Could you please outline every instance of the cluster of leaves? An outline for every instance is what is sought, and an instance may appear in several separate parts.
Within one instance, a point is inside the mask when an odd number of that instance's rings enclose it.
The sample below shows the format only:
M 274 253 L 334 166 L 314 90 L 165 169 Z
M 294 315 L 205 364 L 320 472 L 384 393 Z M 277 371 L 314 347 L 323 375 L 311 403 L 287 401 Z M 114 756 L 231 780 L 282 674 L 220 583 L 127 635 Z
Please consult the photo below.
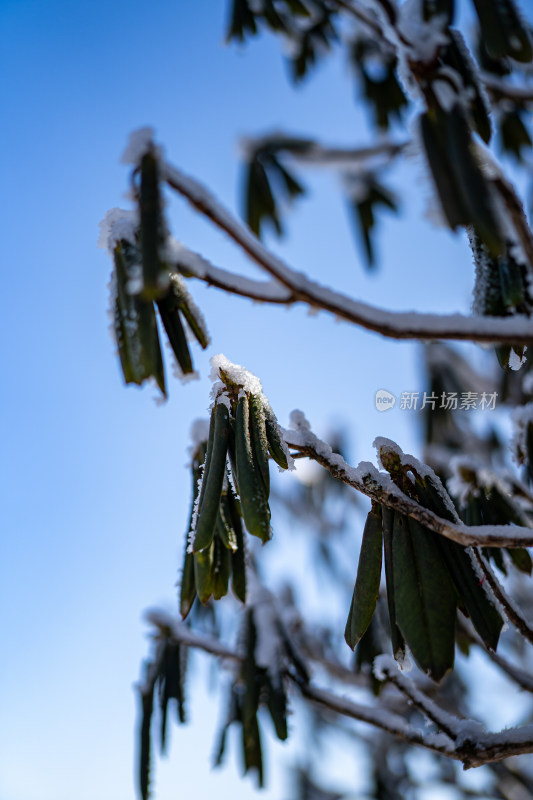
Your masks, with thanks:
M 263 762 L 260 727 L 258 717 L 260 707 L 266 708 L 273 724 L 276 737 L 283 742 L 288 737 L 287 714 L 288 705 L 286 684 L 288 674 L 300 682 L 307 682 L 309 678 L 307 667 L 298 654 L 284 626 L 276 613 L 272 595 L 260 588 L 258 599 L 247 608 L 242 624 L 240 642 L 243 657 L 230 689 L 227 716 L 221 731 L 215 763 L 221 765 L 225 750 L 227 729 L 234 724 L 241 725 L 243 764 L 245 773 L 252 769 L 256 771 L 259 786 L 263 786 Z
M 435 681 L 440 681 L 454 665 L 456 608 L 470 618 L 474 627 L 488 648 L 495 650 L 503 622 L 481 583 L 467 549 L 441 536 L 436 536 L 413 518 L 374 503 L 368 515 L 363 534 L 359 564 L 345 635 L 347 642 L 353 649 L 366 632 L 374 613 L 379 592 L 383 550 L 384 554 L 391 641 L 395 658 L 402 660 L 407 645 L 417 665 Z M 437 477 L 429 473 L 421 474 L 412 459 L 401 457 L 398 451 L 382 444 L 379 455 L 381 462 L 399 488 L 412 499 L 445 519 L 456 520 L 453 503 Z
M 443 44 L 436 47 L 432 58 L 418 62 L 410 50 L 412 74 L 425 101 L 426 110 L 420 114 L 419 123 L 422 141 L 446 221 L 452 230 L 462 227 L 471 228 L 494 258 L 505 256 L 508 245 L 501 212 L 502 200 L 496 182 L 487 175 L 480 162 L 480 151 L 471 133 L 476 133 L 488 144 L 492 136 L 491 111 L 496 109 L 502 147 L 520 160 L 524 149 L 532 144 L 524 119 L 527 99 L 510 101 L 491 89 L 492 109 L 480 80 L 478 68 L 460 32 L 452 27 L 455 8 L 452 2 L 426 2 L 421 4 L 423 20 L 427 23 L 434 18 L 443 24 Z M 363 99 L 369 104 L 379 128 L 388 129 L 393 119 L 400 120 L 409 103 L 397 76 L 398 57 L 387 38 L 362 24 L 350 46 L 350 59 L 361 83 Z M 307 43 L 294 62 L 301 66 L 296 74 L 303 75 L 316 58 L 316 31 L 323 46 L 331 41 L 326 34 L 335 10 L 322 3 L 309 2 L 293 4 L 274 1 L 250 4 L 245 0 L 238 0 L 233 5 L 229 37 L 243 40 L 246 34 L 255 34 L 263 22 L 273 32 L 294 38 L 304 30 L 302 21 L 310 17 L 312 23 L 304 38 Z M 285 195 L 291 200 L 304 193 L 302 186 L 277 158 L 280 151 L 291 153 L 291 148 L 273 139 L 252 152 L 247 165 L 245 217 L 250 228 L 259 236 L 263 220 L 271 223 L 278 234 L 282 232 L 280 202 Z M 474 3 L 479 20 L 481 49 L 477 56 L 486 72 L 505 74 L 507 63 L 528 62 L 531 57 L 531 37 L 512 0 Z M 382 205 L 396 212 L 397 206 L 392 193 L 381 184 L 374 172 L 367 172 L 365 181 L 359 176 L 357 201 L 350 203 L 362 235 L 367 263 L 372 267 L 374 258 L 371 236 L 375 220 L 375 209 Z M 394 22 L 395 13 L 390 6 L 389 17 Z
M 251 230 L 260 238 L 262 225 L 266 222 L 273 226 L 278 235 L 283 234 L 279 211 L 280 203 L 286 200 L 291 201 L 304 194 L 305 190 L 303 186 L 279 159 L 280 152 L 285 151 L 296 153 L 308 150 L 313 145 L 309 140 L 281 139 L 274 137 L 252 149 L 246 166 L 245 185 L 245 218 Z
M 175 701 L 178 723 L 186 723 L 185 704 L 185 680 L 187 664 L 188 650 L 173 639 L 169 628 L 160 630 L 153 660 L 145 664 L 145 680 L 139 691 L 141 702 L 141 710 L 138 773 L 139 787 L 142 800 L 147 800 L 150 792 L 151 746 L 151 735 L 154 707 L 154 699 L 158 700 L 160 723 L 160 732 L 159 739 L 161 752 L 165 753 L 167 737 L 167 714 L 170 701 Z
M 275 596 L 259 585 L 255 574 L 253 596 L 247 603 L 242 620 L 235 660 L 236 664 L 226 703 L 227 709 L 215 749 L 214 766 L 220 765 L 224 759 L 228 728 L 233 725 L 241 726 L 242 755 L 244 772 L 255 770 L 259 786 L 264 784 L 263 753 L 259 716 L 263 708 L 272 721 L 276 737 L 283 742 L 288 738 L 288 704 L 287 687 L 289 679 L 303 685 L 309 681 L 308 668 L 299 653 L 278 611 Z M 154 699 L 158 699 L 159 746 L 161 753 L 165 753 L 167 737 L 167 713 L 170 701 L 175 701 L 177 723 L 185 723 L 185 680 L 189 649 L 175 638 L 166 618 L 155 612 L 152 619 L 157 628 L 154 657 L 144 665 L 145 677 L 139 689 L 141 704 L 141 716 L 139 730 L 139 745 L 138 776 L 141 799 L 146 800 L 150 796 L 152 741 L 152 730 L 156 720 Z
M 140 221 L 134 239 L 120 238 L 114 248 L 114 270 L 113 283 L 115 290 L 113 315 L 115 336 L 125 382 L 140 385 L 152 377 L 166 397 L 166 381 L 156 316 L 157 309 L 169 342 L 183 375 L 193 374 L 194 369 L 186 333 L 188 328 L 204 350 L 209 345 L 209 338 L 203 318 L 193 301 L 181 276 L 170 270 L 168 261 L 165 257 L 166 227 L 163 217 L 157 158 L 151 150 L 143 155 L 138 169 L 139 185 L 136 192 Z
M 408 106 L 408 100 L 400 84 L 397 74 L 398 59 L 395 53 L 387 44 L 374 38 L 360 33 L 355 39 L 350 49 L 350 59 L 353 67 L 360 80 L 363 98 L 370 107 L 377 127 L 385 131 L 389 129 L 393 120 L 401 120 L 404 112 Z
M 348 189 L 349 206 L 361 237 L 368 266 L 371 267 L 375 265 L 375 255 L 373 241 L 373 235 L 376 222 L 376 208 L 385 207 L 394 212 L 398 212 L 398 206 L 395 196 L 377 180 L 375 173 L 371 171 L 365 173 L 359 172 L 346 172 L 346 182 Z
M 308 71 L 315 64 L 322 51 L 330 49 L 332 42 L 336 40 L 336 32 L 334 26 L 335 9 L 331 9 L 329 4 L 323 0 L 262 0 L 255 2 L 248 0 L 233 0 L 231 10 L 227 40 L 245 41 L 246 36 L 255 36 L 262 25 L 274 32 L 283 35 L 291 41 L 290 71 L 294 80 L 298 81 L 305 77 Z
M 234 592 L 243 603 L 246 599 L 246 566 L 243 521 L 248 531 L 264 543 L 271 538 L 269 497 L 270 491 L 269 456 L 283 469 L 288 469 L 287 449 L 282 439 L 275 415 L 263 393 L 248 391 L 223 368 L 219 367 L 220 383 L 212 410 L 207 443 L 201 443 L 193 455 L 192 466 L 194 495 L 184 560 L 180 599 L 181 615 L 187 617 L 196 596 L 205 604 L 213 596 L 218 599 L 227 594 L 230 575 Z

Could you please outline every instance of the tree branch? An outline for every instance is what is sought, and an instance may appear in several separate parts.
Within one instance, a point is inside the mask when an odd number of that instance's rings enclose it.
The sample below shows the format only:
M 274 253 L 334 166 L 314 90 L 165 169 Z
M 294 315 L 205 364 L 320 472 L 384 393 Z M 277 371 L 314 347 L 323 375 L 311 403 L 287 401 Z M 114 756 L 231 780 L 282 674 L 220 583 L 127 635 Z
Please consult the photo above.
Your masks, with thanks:
M 533 628 L 527 620 L 523 616 L 520 610 L 515 604 L 513 600 L 509 597 L 497 579 L 488 563 L 475 547 L 473 553 L 476 560 L 484 575 L 489 586 L 510 622 L 516 627 L 526 640 L 533 644 Z
M 193 277 L 201 280 L 209 285 L 223 290 L 228 293 L 246 297 L 255 301 L 286 305 L 290 305 L 295 302 L 295 299 L 287 288 L 272 280 L 268 281 L 258 281 L 241 276 L 216 266 L 199 254 L 172 239 L 170 256 L 170 260 L 175 268 L 187 277 Z
M 374 708 L 353 702 L 345 698 L 341 698 L 329 691 L 315 687 L 310 684 L 301 684 L 299 688 L 303 696 L 317 704 L 346 717 L 367 723 L 383 730 L 408 742 L 442 754 L 454 759 L 460 760 L 460 756 L 454 752 L 452 744 L 446 734 L 428 734 L 413 728 L 406 723 L 405 718 L 381 708 Z
M 284 430 L 283 435 L 288 446 L 295 449 L 316 461 L 329 471 L 332 476 L 353 487 L 373 500 L 413 518 L 432 531 L 465 546 L 506 547 L 516 548 L 533 546 L 533 529 L 512 525 L 496 525 L 468 526 L 445 520 L 417 503 L 402 492 L 386 473 L 379 472 L 370 462 L 362 462 L 354 469 L 338 454 L 334 453 L 329 445 L 319 439 L 311 431 L 301 430 Z
M 384 708 L 367 706 L 339 697 L 330 691 L 319 688 L 292 675 L 288 675 L 298 687 L 303 697 L 337 714 L 369 724 L 406 741 L 463 762 L 465 769 L 514 756 L 533 752 L 533 724 L 497 733 L 484 732 L 479 724 L 472 721 L 453 718 L 414 688 L 406 688 L 410 681 L 389 671 L 384 661 L 382 670 L 385 677 L 395 683 L 423 712 L 429 718 L 442 728 L 447 726 L 452 738 L 447 733 L 429 734 L 411 727 L 403 717 Z M 242 661 L 242 656 L 213 638 L 196 634 L 164 611 L 152 610 L 147 613 L 147 619 L 158 628 L 162 634 L 184 645 L 197 648 L 216 656 L 238 662 Z
M 461 720 L 442 709 L 415 686 L 414 682 L 400 673 L 397 662 L 390 655 L 380 655 L 374 661 L 374 671 L 378 678 L 382 676 L 392 683 L 429 719 L 433 722 L 451 739 L 455 741 L 459 737 L 461 730 Z
M 383 310 L 350 298 L 309 279 L 305 274 L 292 270 L 280 259 L 270 252 L 220 204 L 208 190 L 199 183 L 168 164 L 162 164 L 162 172 L 167 183 L 186 198 L 194 207 L 228 235 L 264 270 L 289 290 L 293 302 L 301 301 L 314 308 L 325 310 L 339 318 L 391 338 L 432 340 L 449 339 L 493 343 L 528 344 L 533 338 L 533 321 L 525 316 L 516 315 L 508 318 L 494 317 L 468 317 L 460 314 L 446 315 L 395 312 Z
M 371 707 L 356 703 L 302 681 L 289 674 L 303 696 L 335 713 L 370 724 L 409 742 L 446 755 L 455 759 L 452 746 L 447 737 L 440 735 L 428 735 L 410 727 L 403 717 L 384 709 Z M 216 639 L 193 633 L 188 627 L 165 612 L 157 609 L 152 609 L 146 613 L 146 619 L 159 629 L 162 634 L 180 643 L 235 662 L 241 662 L 243 657 L 238 653 L 228 648 Z
M 384 141 L 374 145 L 353 148 L 324 145 L 312 140 L 305 141 L 300 137 L 292 136 L 279 132 L 274 131 L 258 137 L 241 139 L 241 145 L 246 155 L 255 153 L 265 148 L 271 150 L 288 154 L 292 160 L 303 164 L 336 165 L 342 166 L 345 162 L 356 163 L 378 156 L 387 156 L 392 159 L 408 146 L 409 141 L 402 142 Z
M 533 102 L 533 87 L 518 86 L 510 84 L 486 72 L 481 72 L 480 76 L 486 88 L 489 92 L 496 100 L 501 99 L 507 99 L 514 100 L 520 103 Z

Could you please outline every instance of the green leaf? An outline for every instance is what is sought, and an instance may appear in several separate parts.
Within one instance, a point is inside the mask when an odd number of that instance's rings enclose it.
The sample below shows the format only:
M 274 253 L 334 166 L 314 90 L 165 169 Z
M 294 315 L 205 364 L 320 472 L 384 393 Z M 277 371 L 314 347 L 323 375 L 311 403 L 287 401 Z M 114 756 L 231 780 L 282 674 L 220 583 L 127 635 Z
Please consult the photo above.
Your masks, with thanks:
M 187 617 L 193 605 L 196 595 L 195 575 L 194 564 L 194 557 L 192 553 L 187 552 L 188 544 L 188 537 L 185 538 L 185 551 L 180 586 L 180 613 L 183 619 Z
M 165 226 L 162 215 L 162 206 L 159 185 L 159 170 L 157 158 L 152 152 L 147 152 L 142 157 L 140 167 L 139 209 L 140 213 L 140 240 L 142 259 L 142 297 L 146 300 L 154 300 L 164 295 L 169 285 L 169 277 L 168 270 L 160 257 L 160 247 L 164 244 L 165 232 Z
M 283 440 L 280 431 L 277 419 L 268 401 L 263 401 L 263 408 L 265 419 L 265 427 L 268 443 L 268 450 L 274 461 L 283 469 L 288 469 L 288 463 Z
M 205 605 L 209 600 L 213 594 L 215 586 L 215 567 L 214 556 L 215 544 L 213 539 L 209 547 L 202 551 L 194 555 L 194 570 L 196 589 L 200 602 Z
M 505 247 L 505 243 L 492 201 L 490 188 L 474 155 L 472 140 L 468 124 L 461 109 L 456 105 L 447 113 L 439 112 L 444 126 L 447 154 L 452 168 L 457 189 L 460 194 L 470 222 L 492 255 L 501 255 Z
M 420 120 L 420 127 L 422 139 L 428 162 L 443 211 L 451 229 L 455 231 L 458 226 L 470 224 L 470 217 L 463 200 L 462 195 L 457 185 L 446 144 L 446 136 L 442 122 L 434 112 L 428 112 L 421 115 Z
M 394 196 L 384 187 L 378 183 L 374 176 L 368 175 L 366 178 L 358 177 L 358 182 L 366 181 L 366 186 L 360 187 L 365 193 L 364 198 L 353 201 L 350 203 L 352 211 L 361 233 L 363 240 L 368 266 L 372 267 L 375 262 L 374 250 L 371 235 L 375 226 L 375 208 L 382 205 L 396 212 L 398 209 Z
M 533 568 L 533 563 L 530 555 L 527 549 L 523 548 L 507 548 L 507 552 L 515 567 L 522 572 L 526 574 L 531 575 Z
M 533 59 L 533 50 L 529 31 L 523 24 L 519 13 L 513 0 L 473 0 L 479 20 L 483 40 L 488 53 L 494 58 L 508 56 L 519 62 L 528 63 Z
M 150 793 L 151 740 L 151 722 L 153 710 L 153 704 L 154 686 L 153 684 L 148 692 L 141 693 L 141 719 L 140 732 L 139 755 L 139 788 L 142 800 L 148 800 Z
M 397 624 L 397 612 L 394 585 L 393 551 L 394 523 L 395 513 L 390 509 L 383 505 L 382 510 L 384 554 L 386 584 L 391 640 L 392 648 L 394 656 L 399 660 L 405 655 L 405 644 L 403 636 Z
M 474 568 L 467 550 L 458 544 L 441 536 L 440 547 L 447 564 L 463 605 L 466 609 L 474 627 L 486 646 L 493 650 L 496 649 L 500 633 L 503 625 L 503 621 L 498 611 L 490 601 Z
M 224 545 L 217 535 L 214 542 L 215 546 L 214 565 L 215 574 L 213 594 L 215 600 L 219 600 L 227 594 L 232 564 L 230 551 Z
M 180 368 L 183 374 L 190 374 L 194 372 L 194 369 L 187 339 L 180 317 L 179 308 L 179 304 L 171 288 L 168 294 L 156 301 L 159 313 L 170 344 Z
M 363 534 L 356 579 L 352 600 L 345 631 L 345 640 L 352 650 L 367 630 L 374 613 L 379 592 L 382 562 L 383 538 L 383 532 L 381 506 L 373 502 L 372 508 L 367 517 Z
M 193 552 L 196 553 L 210 546 L 214 536 L 221 499 L 223 483 L 226 471 L 226 462 L 230 429 L 228 408 L 223 402 L 215 403 L 214 435 L 211 456 L 209 464 L 206 463 L 206 472 L 202 481 L 201 499 L 198 508 L 198 512 L 193 543 Z
M 499 129 L 502 149 L 508 153 L 512 154 L 518 162 L 523 162 L 522 150 L 531 148 L 533 144 L 530 134 L 522 118 L 520 109 L 517 107 L 511 110 L 505 111 L 499 116 Z
M 226 506 L 228 510 L 232 526 L 235 533 L 237 549 L 231 554 L 232 566 L 232 586 L 234 594 L 242 603 L 246 603 L 246 558 L 244 538 L 244 533 L 242 525 L 241 517 L 237 508 L 237 503 L 232 490 L 230 488 L 226 497 Z
M 164 754 L 166 747 L 166 727 L 168 703 L 173 699 L 177 701 L 178 721 L 182 723 L 186 722 L 184 703 L 184 658 L 181 646 L 176 642 L 167 642 L 163 653 L 160 677 L 159 676 L 160 690 L 161 728 L 161 750 Z
M 265 166 L 257 158 L 253 158 L 248 167 L 248 172 L 246 184 L 246 208 L 245 219 L 251 230 L 260 238 L 262 225 L 266 221 L 272 223 L 278 235 L 281 235 L 282 231 L 276 205 Z
M 491 135 L 490 109 L 485 99 L 486 95 L 480 85 L 477 66 L 474 62 L 463 37 L 459 31 L 452 29 L 448 32 L 449 38 L 449 43 L 441 53 L 441 58 L 443 62 L 457 72 L 461 76 L 463 84 L 463 97 L 468 98 L 468 109 L 470 118 L 474 128 L 485 142 L 489 143 Z
M 397 623 L 419 667 L 438 683 L 447 672 L 453 668 L 454 658 L 456 592 L 434 534 L 421 526 L 417 521 L 399 514 L 395 514 L 392 546 L 393 550 L 393 573 Z
M 254 36 L 257 32 L 257 27 L 254 15 L 249 6 L 248 0 L 233 0 L 230 22 L 226 38 L 229 43 L 233 38 L 243 42 L 247 34 Z
M 140 296 L 131 294 L 129 290 L 134 271 L 138 263 L 135 248 L 128 242 L 122 241 L 117 244 L 114 254 L 116 285 L 116 296 L 114 312 L 114 327 L 121 365 L 125 382 L 140 385 L 153 376 L 162 393 L 166 396 L 164 369 L 154 308 L 152 301 L 144 301 Z
M 262 478 L 253 455 L 250 427 L 249 400 L 247 395 L 243 394 L 238 400 L 235 421 L 235 458 L 237 470 L 237 480 L 243 517 L 248 531 L 253 535 L 259 537 L 264 544 L 271 538 L 272 534 L 270 523 L 270 510 L 264 490 Z
M 260 397 L 256 395 L 251 395 L 249 403 L 250 426 L 252 453 L 254 461 L 261 476 L 265 496 L 268 501 L 270 490 L 269 454 L 264 412 L 263 407 L 263 403 Z

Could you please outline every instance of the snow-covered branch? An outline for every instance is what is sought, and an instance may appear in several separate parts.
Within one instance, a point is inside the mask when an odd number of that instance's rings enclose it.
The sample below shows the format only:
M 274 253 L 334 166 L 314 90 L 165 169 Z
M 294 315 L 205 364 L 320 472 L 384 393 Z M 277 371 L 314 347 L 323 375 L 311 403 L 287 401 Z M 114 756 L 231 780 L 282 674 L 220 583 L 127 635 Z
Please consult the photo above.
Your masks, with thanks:
M 418 745 L 460 761 L 460 756 L 454 753 L 453 746 L 449 738 L 444 734 L 428 734 L 412 727 L 406 722 L 405 718 L 382 708 L 375 708 L 357 703 L 349 699 L 337 696 L 333 692 L 316 687 L 311 684 L 300 685 L 302 695 L 313 702 L 334 712 L 352 719 L 364 722 L 381 729 L 410 743 Z
M 207 259 L 173 240 L 169 255 L 172 265 L 188 276 L 203 280 L 207 284 L 224 290 L 229 293 L 249 298 L 256 301 L 287 305 L 291 304 L 296 301 L 289 290 L 275 281 L 259 281 L 241 276 L 214 265 Z
M 477 721 L 455 718 L 440 708 L 407 678 L 399 673 L 396 665 L 388 655 L 377 658 L 376 670 L 382 678 L 395 684 L 442 732 L 430 734 L 412 727 L 401 715 L 379 706 L 374 707 L 357 703 L 346 697 L 340 697 L 330 690 L 323 689 L 290 673 L 288 675 L 298 688 L 303 697 L 326 709 L 342 716 L 369 724 L 403 740 L 460 761 L 467 767 L 474 767 L 513 756 L 533 752 L 533 724 L 496 733 L 486 732 Z M 183 624 L 164 611 L 154 609 L 147 613 L 147 619 L 165 636 L 181 644 L 198 649 L 221 658 L 238 662 L 244 657 L 214 638 L 196 634 Z
M 529 622 L 525 619 L 521 611 L 515 603 L 505 591 L 497 579 L 487 561 L 480 552 L 474 549 L 473 552 L 474 557 L 483 573 L 487 582 L 495 597 L 500 604 L 505 614 L 509 620 L 529 642 L 533 644 L 533 628 Z
M 279 131 L 274 131 L 262 136 L 241 140 L 241 146 L 246 156 L 250 156 L 264 148 L 273 151 L 289 155 L 291 160 L 306 165 L 350 166 L 377 157 L 384 156 L 392 159 L 405 149 L 410 141 L 398 142 L 385 140 L 373 145 L 357 147 L 343 147 L 326 145 L 313 140 L 306 141 Z
M 287 302 L 303 302 L 315 309 L 327 311 L 336 317 L 394 339 L 410 339 L 437 340 L 443 339 L 462 340 L 491 343 L 528 344 L 533 338 L 533 321 L 525 316 L 502 317 L 426 314 L 414 312 L 391 312 L 353 299 L 309 279 L 304 273 L 293 270 L 269 250 L 225 209 L 203 185 L 166 163 L 163 169 L 165 179 L 170 186 L 184 196 L 197 210 L 208 218 L 246 252 L 248 256 L 277 281 L 288 289 L 292 300 Z M 253 287 L 254 294 L 247 295 L 244 285 L 238 293 L 268 302 L 268 296 L 257 296 L 258 286 Z M 281 302 L 277 296 L 274 302 Z
M 494 525 L 468 526 L 443 519 L 428 509 L 421 506 L 402 492 L 386 473 L 381 472 L 369 462 L 362 462 L 355 468 L 351 466 L 325 442 L 321 440 L 308 430 L 300 429 L 296 431 L 284 429 L 284 438 L 288 445 L 316 461 L 329 471 L 332 476 L 351 486 L 375 501 L 413 518 L 432 531 L 465 546 L 504 547 L 516 548 L 533 546 L 533 529 L 512 525 Z
M 385 679 L 392 683 L 430 720 L 451 739 L 455 741 L 459 737 L 461 730 L 461 720 L 441 708 L 430 698 L 426 695 L 408 678 L 400 672 L 398 665 L 391 655 L 380 655 L 374 661 L 374 672 L 379 679 Z

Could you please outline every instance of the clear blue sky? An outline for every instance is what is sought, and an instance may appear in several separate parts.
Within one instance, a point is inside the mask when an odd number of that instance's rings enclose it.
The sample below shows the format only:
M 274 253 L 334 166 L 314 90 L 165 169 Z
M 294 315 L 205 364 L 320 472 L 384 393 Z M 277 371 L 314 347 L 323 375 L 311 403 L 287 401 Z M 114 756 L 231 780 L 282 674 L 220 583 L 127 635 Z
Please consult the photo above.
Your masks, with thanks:
M 2 346 L 2 470 L 1 637 L 0 800 L 126 800 L 132 797 L 134 698 L 132 688 L 147 648 L 142 611 L 159 602 L 172 609 L 189 499 L 189 476 L 185 468 L 190 422 L 205 413 L 209 397 L 208 357 L 219 351 L 258 374 L 283 425 L 292 407 L 302 408 L 320 435 L 337 421 L 350 427 L 352 461 L 373 459 L 371 443 L 376 435 L 392 436 L 406 449 L 416 448 L 415 418 L 397 409 L 381 416 L 372 408 L 375 389 L 410 390 L 420 384 L 420 351 L 301 310 L 268 309 L 192 284 L 192 291 L 208 321 L 214 343 L 207 354 L 194 353 L 203 380 L 183 386 L 170 378 L 170 401 L 162 408 L 153 403 L 153 389 L 124 388 L 107 326 L 109 258 L 96 248 L 97 224 L 109 207 L 126 204 L 127 170 L 118 161 L 130 131 L 145 124 L 154 126 L 170 160 L 208 184 L 226 204 L 237 212 L 240 180 L 237 137 L 278 127 L 341 144 L 369 142 L 371 135 L 355 102 L 346 64 L 337 58 L 294 94 L 276 41 L 266 36 L 245 49 L 223 45 L 225 2 L 83 2 L 0 0 L 2 235 L 4 299 L 0 321 Z M 429 189 L 412 181 L 411 167 L 394 175 L 397 187 L 411 186 L 403 217 L 383 220 L 379 248 L 383 258 L 378 275 L 367 276 L 353 243 L 337 179 L 319 171 L 303 177 L 313 192 L 288 218 L 289 239 L 269 243 L 292 264 L 352 295 L 390 307 L 467 311 L 473 270 L 464 243 L 419 221 Z M 238 783 L 234 748 L 225 773 L 207 773 L 214 724 L 201 723 L 217 701 L 205 697 L 202 683 L 189 703 L 194 726 L 174 731 L 170 762 L 157 768 L 157 800 L 176 797 L 175 780 L 181 780 L 183 797 L 194 777 L 192 764 L 206 774 L 196 796 L 250 797 L 251 783 Z M 244 268 L 243 258 L 178 201 L 170 205 L 172 231 L 180 240 L 226 268 Z M 282 796 L 279 773 L 264 798 Z

